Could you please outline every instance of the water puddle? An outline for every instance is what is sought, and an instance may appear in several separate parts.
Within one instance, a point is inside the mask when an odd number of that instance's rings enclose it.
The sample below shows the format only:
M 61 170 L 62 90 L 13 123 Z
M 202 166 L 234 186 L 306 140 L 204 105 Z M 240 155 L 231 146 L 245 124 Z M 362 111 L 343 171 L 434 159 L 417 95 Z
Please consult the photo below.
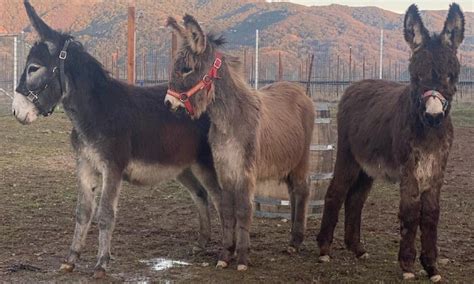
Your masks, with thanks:
M 152 267 L 153 270 L 157 271 L 161 271 L 175 267 L 177 267 L 188 266 L 192 264 L 183 261 L 179 261 L 163 258 L 153 258 L 155 259 L 147 260 L 140 260 L 141 263 L 144 263 Z

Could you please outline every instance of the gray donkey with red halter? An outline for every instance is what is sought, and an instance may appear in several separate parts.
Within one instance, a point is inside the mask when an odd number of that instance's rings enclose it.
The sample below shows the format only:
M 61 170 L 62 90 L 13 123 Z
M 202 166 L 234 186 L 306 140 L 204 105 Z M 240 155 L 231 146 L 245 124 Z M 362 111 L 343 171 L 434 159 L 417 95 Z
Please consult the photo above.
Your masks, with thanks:
M 110 261 L 112 235 L 114 229 L 122 179 L 138 185 L 153 185 L 174 178 L 181 182 L 189 191 L 198 208 L 200 225 L 199 246 L 204 246 L 210 240 L 210 226 L 208 193 L 219 207 L 220 191 L 207 138 L 210 120 L 205 116 L 198 120 L 176 116 L 163 105 L 167 86 L 137 87 L 112 78 L 97 60 L 87 53 L 81 44 L 68 35 L 53 30 L 39 17 L 29 2 L 25 1 L 26 11 L 34 28 L 41 38 L 31 49 L 13 101 L 13 114 L 23 124 L 33 123 L 39 115 L 47 116 L 53 113 L 55 105 L 62 102 L 65 111 L 72 123 L 71 141 L 77 158 L 77 173 L 79 182 L 74 236 L 69 251 L 60 269 L 69 272 L 73 270 L 83 249 L 96 204 L 96 194 L 101 194 L 97 212 L 99 232 L 98 254 L 94 272 L 96 278 L 104 277 Z
M 185 15 L 183 28 L 172 17 L 167 22 L 183 40 L 183 44 L 176 56 L 165 102 L 174 109 L 184 107 L 192 118 L 197 119 L 207 113 L 211 122 L 209 139 L 219 183 L 222 189 L 221 202 L 221 220 L 223 228 L 223 243 L 217 267 L 227 267 L 235 251 L 237 256 L 237 270 L 246 270 L 249 262 L 248 257 L 250 242 L 250 229 L 252 218 L 253 196 L 257 180 L 278 179 L 288 185 L 291 204 L 291 236 L 289 252 L 295 252 L 303 241 L 306 223 L 306 214 L 309 191 L 308 177 L 309 151 L 315 115 L 312 101 L 305 94 L 304 90 L 297 85 L 286 82 L 275 83 L 254 92 L 246 82 L 238 59 L 218 51 L 223 40 L 210 34 L 205 35 L 198 23 L 191 15 Z
M 418 226 L 421 232 L 421 247 L 420 262 L 432 281 L 436 282 L 441 280 L 436 262 L 438 253 L 437 244 L 437 230 L 440 210 L 439 199 L 449 153 L 453 140 L 453 127 L 450 116 L 451 102 L 456 92 L 456 85 L 460 71 L 460 65 L 456 55 L 458 48 L 464 37 L 464 17 L 458 4 L 451 4 L 442 34 L 430 34 L 423 24 L 416 5 L 410 6 L 404 18 L 404 37 L 412 51 L 409 68 L 411 83 L 407 85 L 383 80 L 365 80 L 352 84 L 346 91 L 339 104 L 337 153 L 334 175 L 326 194 L 324 211 L 320 231 L 317 238 L 320 249 L 320 261 L 324 262 L 329 261 L 330 248 L 340 208 L 345 204 L 345 245 L 359 258 L 369 257 L 360 240 L 361 212 L 375 178 L 383 178 L 400 182 L 400 193 L 401 197 L 399 211 L 401 239 L 399 253 L 399 262 L 405 279 L 415 278 L 414 264 L 416 256 L 415 241 Z

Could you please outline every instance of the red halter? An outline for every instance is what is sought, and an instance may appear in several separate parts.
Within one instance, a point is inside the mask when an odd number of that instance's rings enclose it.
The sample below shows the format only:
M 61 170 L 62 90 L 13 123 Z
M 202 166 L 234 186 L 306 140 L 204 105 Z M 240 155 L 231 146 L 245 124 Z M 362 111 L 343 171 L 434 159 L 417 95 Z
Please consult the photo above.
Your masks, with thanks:
M 430 91 L 426 91 L 421 97 L 422 100 L 426 103 L 426 102 L 430 97 L 437 98 L 441 101 L 443 107 L 443 111 L 447 111 L 446 110 L 449 104 L 449 102 L 442 94 L 435 90 L 428 90 Z
M 172 96 L 178 99 L 184 104 L 187 111 L 189 115 L 194 115 L 193 108 L 189 98 L 205 88 L 207 89 L 206 96 L 209 92 L 215 79 L 219 79 L 218 74 L 217 74 L 222 65 L 222 54 L 215 52 L 215 59 L 213 65 L 206 75 L 194 86 L 190 89 L 188 91 L 179 93 L 169 88 L 166 94 Z

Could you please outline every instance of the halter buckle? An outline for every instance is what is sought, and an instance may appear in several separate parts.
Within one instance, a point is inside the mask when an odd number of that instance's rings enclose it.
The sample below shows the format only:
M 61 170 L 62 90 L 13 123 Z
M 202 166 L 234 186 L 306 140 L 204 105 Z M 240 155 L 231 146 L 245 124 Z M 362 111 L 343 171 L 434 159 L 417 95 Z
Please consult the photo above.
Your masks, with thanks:
M 59 59 L 64 60 L 67 58 L 67 51 L 63 50 L 62 50 L 59 55 Z
M 214 65 L 213 63 L 214 68 L 219 69 L 222 65 L 222 60 L 219 58 L 215 58 Z
M 38 100 L 38 96 L 34 93 L 31 91 L 29 91 L 27 97 L 27 98 L 30 102 L 34 102 Z

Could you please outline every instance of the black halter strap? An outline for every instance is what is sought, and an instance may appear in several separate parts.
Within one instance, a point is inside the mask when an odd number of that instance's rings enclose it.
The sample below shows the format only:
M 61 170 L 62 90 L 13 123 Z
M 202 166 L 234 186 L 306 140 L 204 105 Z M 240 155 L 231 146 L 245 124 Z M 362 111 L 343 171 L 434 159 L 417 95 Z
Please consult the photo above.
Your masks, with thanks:
M 59 78 L 61 91 L 61 95 L 63 95 L 66 88 L 65 75 L 65 61 L 68 55 L 67 51 L 68 47 L 72 41 L 72 39 L 67 39 L 59 55 L 59 67 L 54 65 L 51 77 L 45 82 L 43 86 L 34 90 L 28 90 L 28 95 L 27 93 L 26 98 L 36 106 L 40 113 L 44 116 L 49 116 L 54 112 L 56 105 L 55 105 L 49 110 L 44 109 L 41 105 L 39 101 L 39 96 L 43 91 L 47 89 L 51 82 L 55 77 L 55 73 L 59 68 L 59 75 L 58 73 Z

